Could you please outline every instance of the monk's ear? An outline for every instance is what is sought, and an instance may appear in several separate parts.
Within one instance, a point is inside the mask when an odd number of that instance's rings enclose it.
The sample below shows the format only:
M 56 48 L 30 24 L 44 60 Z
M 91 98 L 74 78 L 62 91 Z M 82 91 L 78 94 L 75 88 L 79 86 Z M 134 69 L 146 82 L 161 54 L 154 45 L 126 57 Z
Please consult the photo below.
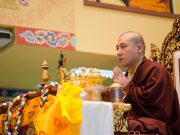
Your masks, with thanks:
M 144 45 L 142 44 L 137 44 L 138 53 L 139 53 L 143 52 L 144 48 Z

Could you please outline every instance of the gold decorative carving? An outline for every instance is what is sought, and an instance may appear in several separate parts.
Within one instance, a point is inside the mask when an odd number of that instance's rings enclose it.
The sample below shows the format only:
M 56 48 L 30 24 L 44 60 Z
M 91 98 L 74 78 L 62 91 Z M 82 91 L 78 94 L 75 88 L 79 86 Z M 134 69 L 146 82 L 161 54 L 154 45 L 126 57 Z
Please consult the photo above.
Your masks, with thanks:
M 180 17 L 178 17 L 174 22 L 173 26 L 172 31 L 168 34 L 163 43 L 161 52 L 160 63 L 166 68 L 173 79 L 174 79 L 173 61 L 173 52 L 180 49 Z
M 161 57 L 160 49 L 157 47 L 158 46 L 152 43 L 151 44 L 151 48 L 150 53 L 151 51 L 150 58 L 151 60 L 159 63 L 160 61 L 160 55 Z

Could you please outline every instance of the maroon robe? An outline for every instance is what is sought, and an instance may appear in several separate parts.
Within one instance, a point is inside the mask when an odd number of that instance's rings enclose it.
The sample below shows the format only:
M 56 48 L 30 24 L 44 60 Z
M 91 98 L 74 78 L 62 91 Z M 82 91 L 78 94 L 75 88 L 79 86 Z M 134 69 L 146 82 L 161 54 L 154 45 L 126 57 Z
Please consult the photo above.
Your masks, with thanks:
M 132 80 L 124 89 L 127 93 L 126 97 L 125 102 L 133 104 L 132 105 L 132 109 L 128 113 L 126 117 L 127 117 L 128 121 L 128 127 L 129 131 L 139 131 L 142 133 L 156 133 L 162 135 L 180 135 L 180 111 L 178 99 L 177 92 L 172 81 L 170 76 L 166 70 L 163 66 L 155 62 L 153 62 L 149 60 L 144 57 L 143 61 L 142 62 L 138 67 L 136 72 Z

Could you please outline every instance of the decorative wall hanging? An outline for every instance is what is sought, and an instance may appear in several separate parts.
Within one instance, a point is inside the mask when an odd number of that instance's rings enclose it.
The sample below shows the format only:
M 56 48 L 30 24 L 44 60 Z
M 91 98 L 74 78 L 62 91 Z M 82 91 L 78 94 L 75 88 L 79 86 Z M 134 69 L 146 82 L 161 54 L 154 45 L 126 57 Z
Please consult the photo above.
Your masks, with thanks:
M 0 8 L 2 8 L 14 10 L 20 9 L 22 7 L 29 7 L 31 1 L 29 0 L 0 0 Z
M 61 48 L 60 49 L 76 50 L 75 49 L 76 45 L 76 41 L 75 36 L 73 33 L 66 32 L 48 31 L 50 30 L 35 29 L 31 28 L 17 27 L 16 30 L 16 36 L 17 44 L 20 45 L 41 46 L 39 47 Z

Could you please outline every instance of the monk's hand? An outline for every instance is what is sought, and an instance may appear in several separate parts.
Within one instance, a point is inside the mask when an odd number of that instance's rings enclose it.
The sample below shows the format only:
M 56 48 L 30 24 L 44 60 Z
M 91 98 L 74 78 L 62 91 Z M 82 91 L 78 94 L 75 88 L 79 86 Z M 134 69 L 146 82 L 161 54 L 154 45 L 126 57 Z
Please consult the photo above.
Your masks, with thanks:
M 123 72 L 120 68 L 116 67 L 114 67 L 113 72 L 113 76 L 115 80 L 116 78 L 117 82 L 118 83 L 123 87 L 124 87 L 129 83 L 129 79 L 126 77 L 125 76 L 123 73 Z

